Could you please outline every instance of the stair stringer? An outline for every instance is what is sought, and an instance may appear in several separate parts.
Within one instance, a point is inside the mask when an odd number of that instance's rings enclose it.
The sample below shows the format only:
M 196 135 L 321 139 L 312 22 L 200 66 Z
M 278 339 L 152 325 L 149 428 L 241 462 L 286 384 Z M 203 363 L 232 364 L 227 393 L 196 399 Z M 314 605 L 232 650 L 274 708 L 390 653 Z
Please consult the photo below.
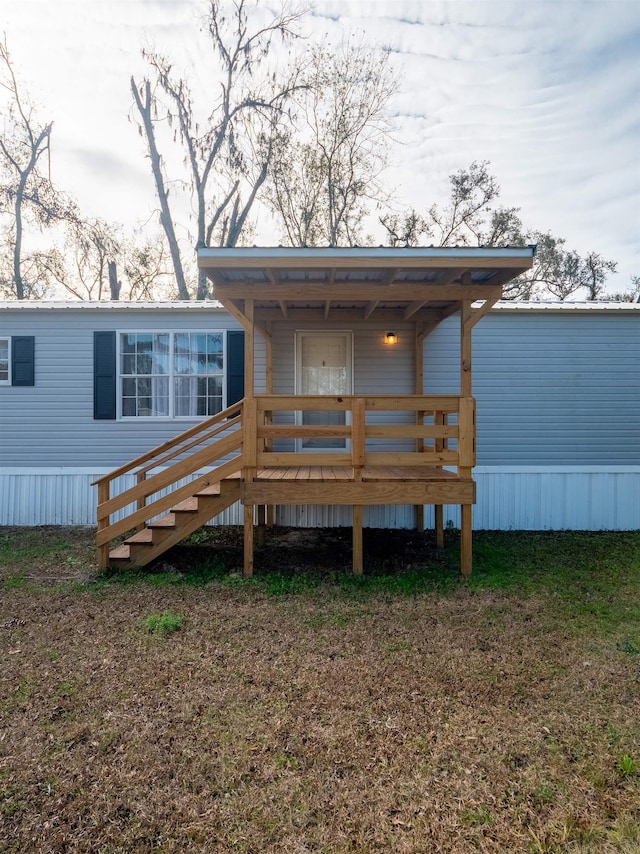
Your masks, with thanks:
M 136 534 L 122 544 L 130 549 L 128 557 L 110 553 L 110 565 L 137 567 L 146 565 L 204 525 L 213 518 L 241 499 L 241 480 L 231 479 L 220 481 L 220 496 L 194 494 L 198 504 L 198 510 L 182 510 L 175 508 L 167 515 L 145 526 L 144 532 L 151 531 L 151 542 L 135 542 Z M 170 516 L 174 517 L 173 524 L 167 524 Z

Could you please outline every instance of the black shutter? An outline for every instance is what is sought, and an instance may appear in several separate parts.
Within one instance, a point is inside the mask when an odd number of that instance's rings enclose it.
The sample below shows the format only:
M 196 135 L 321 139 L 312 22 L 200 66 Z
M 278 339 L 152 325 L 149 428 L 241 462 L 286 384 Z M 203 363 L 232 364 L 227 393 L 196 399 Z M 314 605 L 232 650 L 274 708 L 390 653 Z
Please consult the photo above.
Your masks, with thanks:
M 34 357 L 35 346 L 33 336 L 16 336 L 11 338 L 11 359 L 12 365 L 11 370 L 12 386 L 34 386 L 35 382 Z
M 227 334 L 227 362 L 226 369 L 227 391 L 227 407 L 240 400 L 244 397 L 244 332 L 240 331 L 229 331 Z
M 116 416 L 116 333 L 112 331 L 94 332 L 94 419 L 101 420 L 114 420 Z

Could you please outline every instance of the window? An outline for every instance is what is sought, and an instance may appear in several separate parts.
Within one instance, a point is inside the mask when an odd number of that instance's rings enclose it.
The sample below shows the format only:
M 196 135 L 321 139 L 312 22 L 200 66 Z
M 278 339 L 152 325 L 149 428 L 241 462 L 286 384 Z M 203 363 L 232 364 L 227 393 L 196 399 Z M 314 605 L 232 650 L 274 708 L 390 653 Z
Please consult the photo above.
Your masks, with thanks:
M 35 386 L 35 340 L 33 336 L 20 335 L 11 337 L 7 336 L 0 337 L 0 385 L 23 386 Z
M 6 337 L 0 337 L 0 384 L 5 385 L 10 385 L 10 339 Z
M 189 332 L 171 333 L 131 332 L 120 334 L 120 401 L 122 417 L 208 417 L 224 409 L 224 351 L 225 335 L 221 332 Z

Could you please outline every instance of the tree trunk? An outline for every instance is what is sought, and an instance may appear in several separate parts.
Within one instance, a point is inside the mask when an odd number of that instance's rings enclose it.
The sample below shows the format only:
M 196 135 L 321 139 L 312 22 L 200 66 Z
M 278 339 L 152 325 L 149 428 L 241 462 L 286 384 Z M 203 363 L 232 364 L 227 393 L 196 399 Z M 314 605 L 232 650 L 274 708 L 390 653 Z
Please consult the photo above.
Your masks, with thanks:
M 166 235 L 173 264 L 180 300 L 189 300 L 190 296 L 187 288 L 180 256 L 179 248 L 168 203 L 168 194 L 165 188 L 161 165 L 160 156 L 157 148 L 151 114 L 151 94 L 149 81 L 145 81 L 145 103 L 142 102 L 135 80 L 131 76 L 131 88 L 135 102 L 142 119 L 145 131 L 157 193 L 161 208 L 160 221 Z

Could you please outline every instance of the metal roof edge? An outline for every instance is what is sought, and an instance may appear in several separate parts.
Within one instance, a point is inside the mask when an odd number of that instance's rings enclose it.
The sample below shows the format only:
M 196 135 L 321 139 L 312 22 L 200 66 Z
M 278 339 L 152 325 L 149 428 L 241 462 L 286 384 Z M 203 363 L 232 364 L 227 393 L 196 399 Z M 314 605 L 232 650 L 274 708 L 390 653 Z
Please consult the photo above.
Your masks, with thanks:
M 500 300 L 492 307 L 491 311 L 508 312 L 570 312 L 574 313 L 583 312 L 609 312 L 614 311 L 619 313 L 629 312 L 633 313 L 640 312 L 640 303 L 636 303 L 616 301 L 525 301 L 509 300 Z
M 161 311 L 176 310 L 198 311 L 202 310 L 227 312 L 218 300 L 180 301 L 94 301 L 72 300 L 5 300 L 0 302 L 0 311 L 24 311 L 47 310 L 82 311 L 96 310 L 101 311 L 111 310 L 122 311 L 163 310 Z
M 409 258 L 439 259 L 457 255 L 471 259 L 528 258 L 535 254 L 536 244 L 531 244 L 526 246 L 482 247 L 457 246 L 453 247 L 386 247 L 382 246 L 370 247 L 232 247 L 200 247 L 197 251 L 198 259 L 209 259 L 219 261 L 232 259 L 238 261 L 244 259 L 248 261 L 259 259 L 274 261 L 285 259 L 331 259 L 332 263 L 341 256 L 352 259 L 372 257 L 394 259 Z

